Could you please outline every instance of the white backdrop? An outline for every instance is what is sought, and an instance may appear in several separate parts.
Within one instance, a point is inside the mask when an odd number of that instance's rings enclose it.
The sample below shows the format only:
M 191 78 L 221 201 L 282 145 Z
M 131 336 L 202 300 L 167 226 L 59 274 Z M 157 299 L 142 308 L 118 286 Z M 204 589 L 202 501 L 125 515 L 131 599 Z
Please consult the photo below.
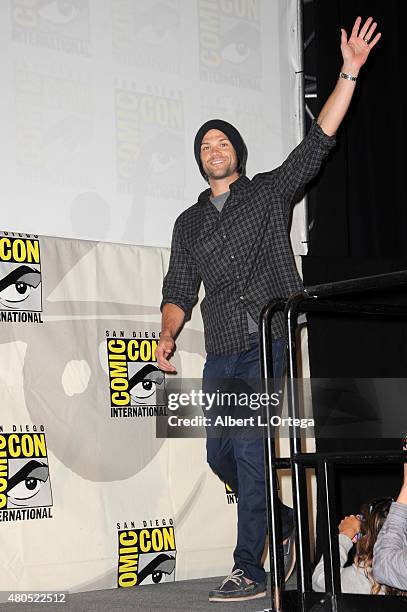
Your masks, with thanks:
M 210 117 L 221 117 L 235 124 L 244 136 L 249 150 L 248 175 L 277 166 L 301 137 L 298 0 L 64 0 L 4 0 L 0 4 L 0 23 L 2 90 L 0 109 L 3 213 L 2 226 L 6 230 L 147 245 L 169 246 L 173 222 L 181 210 L 196 201 L 197 193 L 205 187 L 193 157 L 193 139 L 198 126 Z M 304 253 L 303 205 L 294 219 L 294 252 Z

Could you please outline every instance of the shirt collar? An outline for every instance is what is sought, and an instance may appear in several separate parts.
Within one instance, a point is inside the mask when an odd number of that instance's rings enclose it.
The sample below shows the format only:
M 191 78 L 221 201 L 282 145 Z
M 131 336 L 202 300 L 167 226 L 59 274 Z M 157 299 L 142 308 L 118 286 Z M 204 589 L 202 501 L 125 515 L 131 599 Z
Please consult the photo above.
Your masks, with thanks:
M 232 196 L 233 194 L 233 199 L 239 199 L 243 195 L 245 190 L 250 183 L 250 179 L 246 175 L 241 175 L 237 180 L 230 184 L 230 191 Z M 208 188 L 201 193 L 198 198 L 198 204 L 204 205 L 208 203 L 211 194 L 211 190 L 212 189 Z

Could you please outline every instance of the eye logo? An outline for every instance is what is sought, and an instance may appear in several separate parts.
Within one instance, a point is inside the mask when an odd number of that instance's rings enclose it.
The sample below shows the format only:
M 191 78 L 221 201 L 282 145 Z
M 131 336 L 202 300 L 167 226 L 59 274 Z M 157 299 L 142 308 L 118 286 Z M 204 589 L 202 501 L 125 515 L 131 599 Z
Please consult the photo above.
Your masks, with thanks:
M 111 416 L 153 416 L 155 413 L 153 409 L 164 405 L 165 374 L 157 367 L 155 352 L 159 340 L 147 338 L 141 339 L 117 338 L 108 338 L 107 345 L 110 393 Z M 126 407 L 130 407 L 125 414 L 122 410 Z M 133 407 L 133 412 L 129 409 Z
M 78 8 L 74 6 L 74 4 L 68 1 L 63 2 L 59 2 L 56 0 L 51 0 L 50 2 L 46 2 L 38 11 L 39 16 L 45 21 L 58 26 L 67 24 L 77 17 L 79 12 Z
M 8 433 L 0 435 L 0 510 L 18 510 L 49 507 L 53 505 L 46 444 L 45 433 Z
M 138 83 L 124 82 L 117 82 L 115 95 L 117 175 L 119 191 L 137 193 L 136 204 L 132 207 L 131 215 L 140 220 L 140 205 L 145 197 L 163 197 L 180 199 L 184 197 L 185 172 L 184 163 L 184 106 L 182 96 L 171 91 L 166 95 L 157 95 L 152 90 L 140 91 Z
M 125 588 L 143 584 L 156 584 L 175 580 L 176 549 L 173 522 L 171 518 L 169 524 L 158 527 L 118 531 L 119 549 L 118 578 L 118 587 Z
M 0 280 L 0 305 L 6 309 L 21 309 L 24 302 L 26 302 L 34 290 L 38 288 L 41 282 L 41 274 L 39 270 L 23 265 L 14 269 Z
M 47 483 L 49 478 L 48 463 L 35 460 L 31 460 L 26 463 L 10 478 L 7 491 L 8 503 L 8 507 L 30 507 L 33 503 L 37 501 L 40 492 Z
M 259 0 L 253 0 L 249 2 L 208 3 L 207 0 L 199 0 L 199 34 L 200 56 L 200 73 L 202 81 L 211 81 L 249 89 L 260 89 L 262 70 L 261 18 L 260 16 L 261 4 Z
M 72 54 L 88 55 L 89 33 L 89 0 L 11 0 L 12 6 L 11 15 L 13 40 L 34 46 L 46 47 Z
M 142 67 L 145 71 L 169 74 L 174 73 L 179 74 L 181 70 L 182 45 L 179 44 L 181 34 L 182 20 L 181 3 L 164 0 L 150 0 L 146 2 L 112 2 L 112 39 L 113 57 L 115 62 Z
M 248 62 L 253 55 L 260 52 L 260 46 L 259 31 L 257 27 L 251 25 L 239 23 L 224 35 L 221 46 L 221 56 L 223 61 L 238 65 Z
M 129 377 L 129 389 L 131 397 L 131 405 L 137 405 L 144 404 L 146 405 L 155 404 L 157 399 L 156 394 L 157 386 L 163 385 L 164 379 L 164 373 L 154 364 L 141 365 L 132 363 L 128 363 Z M 134 371 L 133 375 L 130 374 Z
M 21 311 L 34 313 L 42 312 L 42 284 L 39 240 L 30 238 L 16 238 L 0 234 L 0 310 L 7 311 Z

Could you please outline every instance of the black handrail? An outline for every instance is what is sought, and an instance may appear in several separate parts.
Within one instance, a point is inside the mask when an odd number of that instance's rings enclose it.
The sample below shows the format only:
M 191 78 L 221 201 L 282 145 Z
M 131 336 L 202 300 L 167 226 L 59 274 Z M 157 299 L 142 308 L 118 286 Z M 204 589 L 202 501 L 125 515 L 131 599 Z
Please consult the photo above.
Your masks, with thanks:
M 382 291 L 386 289 L 396 289 L 407 285 L 407 270 L 403 270 L 394 272 L 354 278 L 342 281 L 338 281 L 310 286 L 304 287 L 304 292 L 310 297 L 331 297 L 340 295 L 344 295 L 366 293 L 372 291 Z
M 278 611 L 282 605 L 282 593 L 284 585 L 284 576 L 281 525 L 281 514 L 277 488 L 276 459 L 274 438 L 271 431 L 271 416 L 270 407 L 268 403 L 264 409 L 267 426 L 264 438 L 265 470 L 266 478 L 266 488 L 269 555 L 272 580 L 271 591 L 273 595 L 272 605 Z M 271 329 L 267 322 L 278 312 L 283 312 L 286 304 L 285 300 L 276 299 L 269 303 L 262 311 L 260 317 L 260 360 L 264 391 L 270 396 L 273 390 L 270 388 L 274 379 L 272 351 L 272 340 Z

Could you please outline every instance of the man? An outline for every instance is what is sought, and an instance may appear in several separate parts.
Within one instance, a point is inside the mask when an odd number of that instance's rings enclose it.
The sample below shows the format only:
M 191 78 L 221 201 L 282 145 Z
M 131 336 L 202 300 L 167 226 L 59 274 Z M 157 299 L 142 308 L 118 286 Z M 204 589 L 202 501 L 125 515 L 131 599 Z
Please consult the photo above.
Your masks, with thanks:
M 288 227 L 291 208 L 295 196 L 318 171 L 321 163 L 335 142 L 334 136 L 350 104 L 359 70 L 366 60 L 370 51 L 380 38 L 380 33 L 373 37 L 377 24 L 369 17 L 362 27 L 358 16 L 349 39 L 343 29 L 341 37 L 343 64 L 337 84 L 307 136 L 280 167 L 271 172 L 256 175 L 251 181 L 245 176 L 246 148 L 238 130 L 223 120 L 208 121 L 198 130 L 193 149 L 200 170 L 210 187 L 199 195 L 198 202 L 181 214 L 175 222 L 169 268 L 163 287 L 162 316 L 162 331 L 156 353 L 159 368 L 168 372 L 176 371 L 168 360 L 175 348 L 174 339 L 181 328 L 185 317 L 195 303 L 200 281 L 204 283 L 206 297 L 201 305 L 207 354 L 203 377 L 204 388 L 214 378 L 255 379 L 260 377 L 257 325 L 261 308 L 274 297 L 292 294 L 302 288 L 290 245 Z M 208 596 L 211 601 L 245 600 L 266 596 L 266 576 L 261 561 L 267 530 L 263 443 L 259 436 L 207 436 L 207 462 L 221 479 L 236 488 L 238 495 L 238 533 L 233 572 Z M 274 371 L 280 377 L 284 369 L 284 335 L 282 318 L 276 318 L 272 326 Z M 283 536 L 286 547 L 286 576 L 292 568 L 292 511 L 282 505 Z

